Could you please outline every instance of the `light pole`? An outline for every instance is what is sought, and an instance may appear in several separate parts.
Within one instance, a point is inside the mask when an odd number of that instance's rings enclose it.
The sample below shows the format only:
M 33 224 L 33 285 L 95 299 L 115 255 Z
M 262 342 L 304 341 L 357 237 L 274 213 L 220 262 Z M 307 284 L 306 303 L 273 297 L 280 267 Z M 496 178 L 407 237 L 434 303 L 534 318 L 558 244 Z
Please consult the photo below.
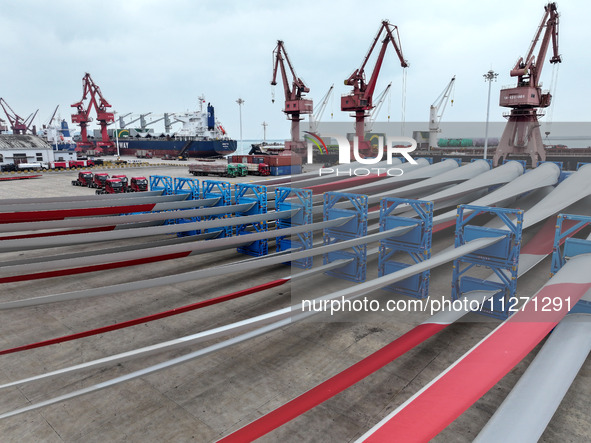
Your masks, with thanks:
M 264 133 L 263 138 L 263 142 L 266 143 L 266 129 L 268 125 L 268 123 L 264 121 L 262 124 Z
M 483 75 L 484 79 L 489 82 L 488 95 L 487 111 L 486 120 L 485 130 L 484 153 L 484 159 L 488 158 L 487 157 L 488 139 L 489 115 L 490 109 L 490 105 L 491 85 L 493 80 L 497 81 L 496 80 L 498 73 L 495 73 L 491 68 L 487 73 Z
M 241 108 L 245 101 L 241 98 L 240 98 L 236 100 L 236 101 L 239 106 L 240 125 L 240 150 L 242 150 L 242 119 Z

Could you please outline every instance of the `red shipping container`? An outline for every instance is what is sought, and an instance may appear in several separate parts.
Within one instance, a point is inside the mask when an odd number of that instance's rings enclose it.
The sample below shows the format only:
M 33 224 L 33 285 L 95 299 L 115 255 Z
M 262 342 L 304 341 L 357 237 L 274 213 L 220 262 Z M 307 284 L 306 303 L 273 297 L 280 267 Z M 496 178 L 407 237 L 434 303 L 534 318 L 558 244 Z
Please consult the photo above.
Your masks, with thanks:
M 253 157 L 248 155 L 233 155 L 228 158 L 230 159 L 229 163 L 253 163 Z
M 297 165 L 301 165 L 301 158 L 300 156 L 288 154 L 289 155 L 267 155 L 265 161 L 269 166 L 284 166 Z

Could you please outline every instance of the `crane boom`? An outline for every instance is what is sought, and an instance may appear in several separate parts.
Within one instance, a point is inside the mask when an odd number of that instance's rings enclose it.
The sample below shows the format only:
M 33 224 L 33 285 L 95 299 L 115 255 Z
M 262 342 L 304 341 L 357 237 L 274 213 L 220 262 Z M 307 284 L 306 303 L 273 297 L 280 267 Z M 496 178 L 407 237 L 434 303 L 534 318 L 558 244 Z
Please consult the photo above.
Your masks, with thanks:
M 59 105 L 57 105 L 54 111 L 47 124 L 47 126 L 51 126 L 54 119 L 56 115 L 57 111 L 59 107 Z
M 165 119 L 166 115 L 165 115 L 161 117 L 150 121 L 145 124 L 144 126 L 146 127 L 150 125 L 154 124 Z
M 318 125 L 321 120 L 326 107 L 334 89 L 334 83 L 329 89 L 325 95 L 321 100 L 321 104 L 314 111 L 309 117 L 310 123 L 310 131 L 314 133 L 318 132 Z
M 375 107 L 370 111 L 369 120 L 366 122 L 365 129 L 366 132 L 371 132 L 376 119 L 387 96 L 390 91 L 392 83 L 390 82 L 384 90 L 380 93 L 376 99 Z

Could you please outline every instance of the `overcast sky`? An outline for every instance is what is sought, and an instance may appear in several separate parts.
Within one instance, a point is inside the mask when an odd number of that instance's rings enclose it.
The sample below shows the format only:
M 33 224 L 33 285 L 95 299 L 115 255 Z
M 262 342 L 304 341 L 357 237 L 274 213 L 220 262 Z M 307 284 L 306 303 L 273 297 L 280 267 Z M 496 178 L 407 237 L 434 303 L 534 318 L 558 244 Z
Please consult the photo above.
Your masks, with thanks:
M 3 67 L 0 74 L 1 96 L 24 118 L 39 107 L 38 126 L 49 119 L 56 105 L 60 104 L 60 115 L 70 121 L 71 105 L 82 98 L 82 77 L 89 71 L 116 113 L 180 112 L 196 108 L 200 93 L 216 107 L 217 116 L 233 138 L 239 138 L 239 110 L 235 100 L 243 97 L 243 139 L 262 139 L 262 121 L 268 122 L 267 137 L 277 139 L 289 138 L 289 123 L 282 112 L 283 89 L 277 84 L 275 104 L 271 102 L 272 52 L 278 39 L 283 40 L 295 69 L 311 90 L 309 96 L 318 102 L 334 82 L 335 94 L 325 113 L 324 120 L 341 121 L 353 120 L 340 110 L 340 96 L 351 89 L 342 83 L 360 64 L 383 18 L 398 26 L 404 56 L 408 61 L 406 99 L 406 121 L 427 121 L 430 106 L 455 74 L 457 78 L 453 107 L 448 106 L 443 121 L 485 121 L 488 87 L 482 76 L 491 68 L 500 74 L 492 85 L 491 120 L 501 121 L 505 109 L 498 107 L 499 87 L 516 83 L 508 74 L 519 56 L 524 55 L 543 14 L 544 1 L 499 0 L 492 2 L 458 0 L 370 1 L 363 3 L 356 0 L 324 1 L 242 1 L 136 0 L 91 2 L 55 0 L 51 1 L 3 1 L 0 21 Z M 563 60 L 559 73 L 552 117 L 554 121 L 587 121 L 591 120 L 588 46 L 591 39 L 591 1 L 570 0 L 557 3 L 560 14 L 560 50 Z M 388 48 L 376 91 L 380 91 L 392 80 L 392 93 L 377 120 L 401 120 L 402 69 L 394 51 Z M 553 67 L 546 62 L 542 76 L 545 88 L 549 88 Z

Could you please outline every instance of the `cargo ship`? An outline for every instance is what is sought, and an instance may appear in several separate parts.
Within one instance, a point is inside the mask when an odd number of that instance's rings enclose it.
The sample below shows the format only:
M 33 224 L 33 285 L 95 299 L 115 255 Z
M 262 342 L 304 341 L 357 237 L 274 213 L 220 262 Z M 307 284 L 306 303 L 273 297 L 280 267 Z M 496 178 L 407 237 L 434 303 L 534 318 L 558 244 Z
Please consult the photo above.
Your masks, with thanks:
M 44 125 L 38 135 L 42 139 L 53 147 L 57 151 L 74 151 L 76 147 L 76 142 L 74 141 L 67 122 L 65 120 L 61 120 L 58 124 L 50 124 L 47 126 Z
M 182 126 L 176 133 L 156 135 L 152 132 L 140 129 L 118 129 L 116 140 L 120 155 L 144 155 L 148 152 L 153 157 L 171 156 L 176 157 L 197 157 L 202 158 L 223 156 L 234 153 L 237 148 L 237 142 L 229 137 L 221 124 L 215 117 L 214 108 L 209 102 L 204 111 L 203 106 L 204 100 L 200 100 L 200 110 L 174 115 L 175 122 L 182 122 Z

